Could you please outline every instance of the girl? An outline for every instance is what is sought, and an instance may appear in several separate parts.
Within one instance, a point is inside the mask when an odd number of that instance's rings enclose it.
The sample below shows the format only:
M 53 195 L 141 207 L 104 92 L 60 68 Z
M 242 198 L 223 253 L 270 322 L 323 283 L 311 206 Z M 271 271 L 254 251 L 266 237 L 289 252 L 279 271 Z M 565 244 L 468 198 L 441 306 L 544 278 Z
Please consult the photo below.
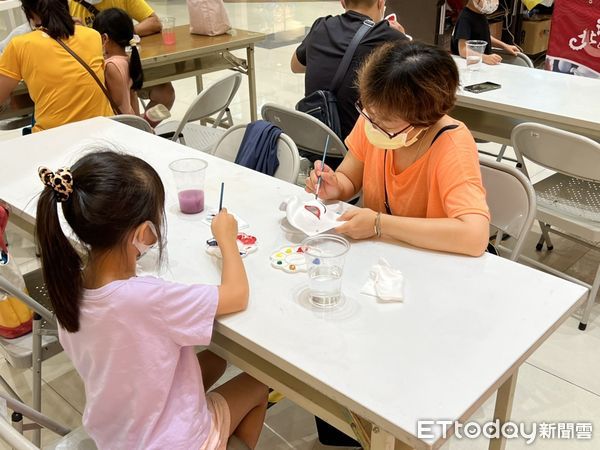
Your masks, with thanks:
M 142 67 L 136 38 L 134 36 L 134 28 L 133 21 L 124 10 L 117 8 L 110 8 L 100 12 L 94 19 L 93 28 L 102 35 L 105 58 L 105 74 L 107 89 L 113 101 L 118 107 L 121 114 L 130 114 L 139 115 L 139 105 L 137 93 L 142 87 L 144 80 Z M 165 105 L 157 105 L 147 111 L 144 117 L 154 126 L 171 115 Z M 131 54 L 129 57 L 126 51 L 127 46 L 131 48 Z
M 267 388 L 246 374 L 242 374 L 210 392 L 204 393 L 224 372 L 225 362 L 208 351 L 196 356 L 193 345 L 209 345 L 215 316 L 241 311 L 247 307 L 249 291 L 246 273 L 236 245 L 237 223 L 225 210 L 215 217 L 211 228 L 224 254 L 221 286 L 183 285 L 152 277 L 136 277 L 136 261 L 156 244 L 162 255 L 165 193 L 160 177 L 152 167 L 139 158 L 110 151 L 88 153 L 70 169 L 59 169 L 56 173 L 41 167 L 40 177 L 45 186 L 38 203 L 36 229 L 48 290 L 59 325 L 59 340 L 84 382 L 87 401 L 82 423 L 100 449 L 225 449 L 229 437 L 234 434 L 251 448 L 256 445 L 266 412 Z M 66 220 L 87 251 L 85 260 L 80 256 L 61 229 L 58 210 L 60 205 Z

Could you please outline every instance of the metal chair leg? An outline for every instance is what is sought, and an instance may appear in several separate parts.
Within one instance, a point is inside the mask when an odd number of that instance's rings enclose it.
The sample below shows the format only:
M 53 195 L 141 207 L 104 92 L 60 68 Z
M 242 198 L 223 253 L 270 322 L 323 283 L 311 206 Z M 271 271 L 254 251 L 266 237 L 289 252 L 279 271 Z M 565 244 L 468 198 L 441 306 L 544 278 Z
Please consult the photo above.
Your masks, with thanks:
M 499 153 L 498 154 L 496 160 L 497 162 L 501 162 L 507 149 L 507 144 L 503 145 L 502 146 Z
M 543 247 L 543 244 L 546 243 L 547 248 L 549 251 L 553 250 L 553 245 L 548 230 L 551 228 L 549 224 L 546 224 L 541 221 L 539 221 L 539 223 L 541 230 L 542 235 L 536 246 L 536 251 L 541 251 Z
M 596 300 L 597 295 L 600 289 L 600 266 L 599 264 L 594 281 L 592 285 L 582 317 L 579 326 L 579 330 L 585 330 L 587 326 L 591 312 Z
M 41 412 L 41 389 L 42 379 L 41 375 L 42 365 L 42 337 L 41 333 L 42 329 L 41 324 L 42 318 L 39 314 L 34 313 L 32 324 L 32 337 L 33 341 L 32 346 L 32 360 L 33 382 L 33 402 L 32 406 L 36 411 Z M 37 429 L 33 431 L 33 436 L 32 440 L 33 444 L 39 447 L 41 443 L 41 429 Z

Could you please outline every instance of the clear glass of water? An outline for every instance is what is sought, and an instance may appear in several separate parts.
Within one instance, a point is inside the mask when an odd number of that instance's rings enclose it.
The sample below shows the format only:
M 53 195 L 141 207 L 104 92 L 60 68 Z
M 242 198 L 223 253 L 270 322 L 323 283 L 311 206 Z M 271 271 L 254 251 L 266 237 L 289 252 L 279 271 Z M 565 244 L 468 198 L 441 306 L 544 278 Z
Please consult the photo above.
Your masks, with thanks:
M 302 249 L 305 255 L 309 280 L 309 300 L 314 306 L 326 308 L 334 306 L 339 303 L 341 296 L 342 279 L 345 257 L 350 247 L 349 241 L 340 236 L 325 234 L 306 238 L 302 244 Z
M 483 53 L 484 55 L 487 45 L 488 45 L 486 41 L 476 40 L 468 40 L 466 43 L 466 58 L 467 68 L 471 71 L 476 71 L 480 70 L 482 63 Z

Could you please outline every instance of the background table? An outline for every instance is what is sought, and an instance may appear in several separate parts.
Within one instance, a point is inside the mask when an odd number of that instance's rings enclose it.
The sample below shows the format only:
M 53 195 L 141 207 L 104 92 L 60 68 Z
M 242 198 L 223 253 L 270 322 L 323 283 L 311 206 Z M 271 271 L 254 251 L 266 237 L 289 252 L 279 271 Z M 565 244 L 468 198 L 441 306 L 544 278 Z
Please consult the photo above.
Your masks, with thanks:
M 251 286 L 250 302 L 247 311 L 217 319 L 213 339 L 215 351 L 294 401 L 351 435 L 360 417 L 373 424 L 371 449 L 391 449 L 395 438 L 417 449 L 439 448 L 445 441 L 437 428 L 433 439 L 417 438 L 417 421 L 423 419 L 466 420 L 497 390 L 496 418 L 508 420 L 519 365 L 570 315 L 586 292 L 583 287 L 490 254 L 475 258 L 426 251 L 379 241 L 353 242 L 347 257 L 343 285 L 346 301 L 341 307 L 330 311 L 316 310 L 296 295 L 306 284 L 306 274 L 287 274 L 271 267 L 268 256 L 281 246 L 301 240 L 280 227 L 279 203 L 291 195 L 304 195 L 299 187 L 249 170 L 104 118 L 96 118 L 0 143 L 0 151 L 9 156 L 0 168 L 0 197 L 13 206 L 13 214 L 29 224 L 34 224 L 36 195 L 43 188 L 36 173 L 39 165 L 55 168 L 74 163 L 89 144 L 112 142 L 120 150 L 142 157 L 156 169 L 166 185 L 168 260 L 161 276 L 186 283 L 219 283 L 220 275 L 219 262 L 210 258 L 203 249 L 211 231 L 201 222 L 205 214 L 185 215 L 178 211 L 175 188 L 167 165 L 174 159 L 197 156 L 208 161 L 206 200 L 208 209 L 218 206 L 220 183 L 225 182 L 224 205 L 251 224 L 246 231 L 258 237 L 259 250 L 245 259 Z M 359 293 L 371 266 L 383 257 L 405 273 L 405 304 L 383 304 Z M 152 259 L 142 258 L 142 268 L 148 270 Z M 502 449 L 502 440 L 493 440 L 490 447 Z
M 466 60 L 454 56 L 459 68 L 462 87 L 488 81 L 500 84 L 502 89 L 476 94 L 459 88 L 456 107 L 451 113 L 453 117 L 464 122 L 476 137 L 504 144 L 510 145 L 510 135 L 515 125 L 526 121 L 530 121 L 544 124 L 583 135 L 600 142 L 600 80 L 504 64 L 493 66 L 484 65 L 479 72 L 469 72 L 466 68 Z
M 189 77 L 196 77 L 198 93 L 202 90 L 202 75 L 208 73 L 229 69 L 238 70 L 248 76 L 251 121 L 257 120 L 256 79 L 254 57 L 254 45 L 264 39 L 265 35 L 261 33 L 235 29 L 230 30 L 227 34 L 216 36 L 207 36 L 193 35 L 189 33 L 189 25 L 182 25 L 175 28 L 176 40 L 175 45 L 163 45 L 161 33 L 142 38 L 141 44 L 141 60 L 144 71 L 144 88 Z M 0 119 L 13 117 L 31 113 L 31 107 L 19 110 L 7 110 L 0 114 Z M 12 96 L 28 95 L 25 83 L 21 83 L 13 92 Z M 235 57 L 229 51 L 246 49 L 246 60 Z

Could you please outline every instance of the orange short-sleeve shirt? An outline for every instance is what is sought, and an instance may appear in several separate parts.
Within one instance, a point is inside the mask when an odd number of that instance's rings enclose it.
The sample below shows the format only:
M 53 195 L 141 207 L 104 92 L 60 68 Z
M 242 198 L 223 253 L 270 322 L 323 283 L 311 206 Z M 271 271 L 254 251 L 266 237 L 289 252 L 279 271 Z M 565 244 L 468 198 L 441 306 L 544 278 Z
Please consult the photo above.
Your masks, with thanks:
M 402 172 L 397 173 L 394 163 L 394 151 L 387 151 L 373 146 L 367 139 L 364 129 L 364 119 L 361 115 L 350 135 L 346 138 L 346 144 L 352 154 L 364 164 L 363 177 L 363 202 L 365 207 L 381 212 L 385 212 L 384 170 L 390 208 L 394 216 L 422 218 L 455 218 L 467 214 L 480 214 L 489 219 L 490 215 L 486 201 L 486 194 L 482 182 L 477 149 L 474 139 L 465 125 L 459 122 L 458 128 L 445 131 L 421 157 Z

